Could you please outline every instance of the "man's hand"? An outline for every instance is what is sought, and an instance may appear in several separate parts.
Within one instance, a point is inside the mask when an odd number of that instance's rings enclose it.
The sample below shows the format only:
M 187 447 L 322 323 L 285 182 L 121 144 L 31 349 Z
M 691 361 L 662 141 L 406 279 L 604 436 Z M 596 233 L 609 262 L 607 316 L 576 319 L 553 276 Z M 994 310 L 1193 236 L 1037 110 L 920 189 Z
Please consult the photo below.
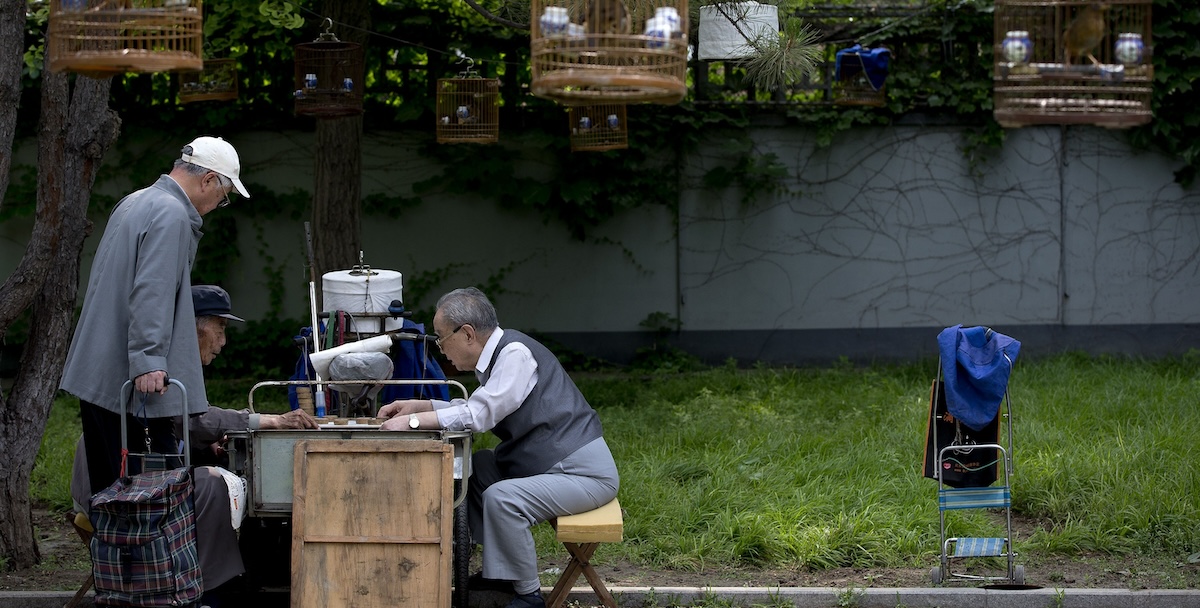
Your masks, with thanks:
M 166 371 L 158 370 L 137 376 L 134 380 L 134 385 L 137 391 L 144 393 L 156 392 L 164 395 L 168 387 Z
M 378 412 L 377 416 L 385 420 L 391 419 L 397 416 L 405 416 L 409 414 L 425 411 L 432 411 L 432 402 L 428 400 L 420 400 L 410 399 L 408 400 L 397 400 L 382 407 Z
M 398 415 L 384 421 L 380 426 L 380 430 L 393 431 L 405 431 L 409 430 L 408 416 L 400 416 Z
M 260 414 L 259 424 L 261 429 L 275 430 L 282 429 L 318 429 L 319 425 L 315 418 L 302 409 L 296 409 L 281 415 L 277 414 Z

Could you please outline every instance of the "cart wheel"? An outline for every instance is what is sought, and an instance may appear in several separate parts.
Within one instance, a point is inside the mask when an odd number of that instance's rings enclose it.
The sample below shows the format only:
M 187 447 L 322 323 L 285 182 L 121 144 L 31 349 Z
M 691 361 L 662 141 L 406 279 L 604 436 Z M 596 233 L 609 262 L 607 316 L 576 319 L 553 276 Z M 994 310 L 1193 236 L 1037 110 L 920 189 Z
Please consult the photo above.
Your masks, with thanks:
M 1014 565 L 1013 570 L 1013 583 L 1017 585 L 1023 585 L 1025 580 L 1025 574 L 1023 565 Z
M 468 584 L 471 549 L 468 522 L 466 510 L 467 501 L 463 500 L 454 510 L 453 533 L 453 571 L 454 583 L 453 608 L 469 608 L 469 593 Z
M 943 574 L 941 566 L 934 566 L 931 571 L 931 579 L 933 584 L 939 584 L 943 582 Z

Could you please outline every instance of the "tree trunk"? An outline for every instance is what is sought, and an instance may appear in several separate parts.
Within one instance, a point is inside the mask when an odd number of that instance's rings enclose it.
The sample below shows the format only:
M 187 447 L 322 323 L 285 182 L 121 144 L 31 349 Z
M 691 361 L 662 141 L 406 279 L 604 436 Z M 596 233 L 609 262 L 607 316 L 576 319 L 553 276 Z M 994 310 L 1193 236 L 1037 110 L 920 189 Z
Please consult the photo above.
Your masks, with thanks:
M 362 115 L 318 120 L 316 129 L 315 176 L 312 219 L 314 255 L 317 279 L 327 271 L 346 269 L 358 263 L 361 249 L 361 146 L 363 130 Z M 370 1 L 366 0 L 325 0 L 322 6 L 323 15 L 342 26 L 334 32 L 343 41 L 367 45 L 370 26 Z
M 16 126 L 18 106 L 21 95 L 21 78 L 23 66 L 23 50 L 26 3 L 20 0 L 0 0 L 0 207 L 2 207 L 9 182 L 12 156 L 12 146 Z
M 56 395 L 71 335 L 83 244 L 92 227 L 86 216 L 91 190 L 104 154 L 116 140 L 120 124 L 119 117 L 107 107 L 111 81 L 77 76 L 72 98 L 68 75 L 45 72 L 42 78 L 42 117 L 40 122 L 38 200 L 34 230 L 21 263 L 0 289 L 4 309 L 21 311 L 32 305 L 32 325 L 12 390 L 0 403 L 0 461 L 6 464 L 0 468 L 0 555 L 8 556 L 10 568 L 32 567 L 40 558 L 32 523 L 29 481 L 53 400 Z M 11 317 L 5 316 L 0 331 L 6 330 Z
M 318 278 L 324 273 L 333 270 L 347 269 L 357 263 L 361 245 L 361 160 L 362 116 L 318 120 L 316 132 L 317 144 L 314 156 L 315 182 L 313 205 L 313 238 Z

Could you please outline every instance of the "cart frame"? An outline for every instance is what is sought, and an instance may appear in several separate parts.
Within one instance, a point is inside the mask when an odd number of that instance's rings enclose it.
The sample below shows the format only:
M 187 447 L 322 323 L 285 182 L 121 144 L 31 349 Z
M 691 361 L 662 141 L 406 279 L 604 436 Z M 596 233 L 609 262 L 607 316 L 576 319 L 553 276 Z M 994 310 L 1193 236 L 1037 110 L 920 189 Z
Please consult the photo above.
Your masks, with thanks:
M 1011 398 L 1006 387 L 1002 403 L 1004 407 L 996 414 L 1003 418 L 1006 429 L 1007 445 L 996 443 L 962 445 L 952 444 L 938 449 L 935 462 L 935 472 L 938 485 L 938 503 L 940 538 L 939 565 L 932 568 L 931 579 L 934 584 L 940 584 L 950 577 L 987 582 L 1007 581 L 1017 585 L 1024 585 L 1024 566 L 1015 563 L 1017 553 L 1013 548 L 1011 489 L 1013 439 Z M 964 454 L 987 449 L 995 450 L 997 459 L 979 468 L 1003 464 L 1003 485 L 992 484 L 985 487 L 947 487 L 943 481 L 944 462 L 954 459 L 950 453 Z M 1004 538 L 947 537 L 946 511 L 966 509 L 1003 509 L 1005 516 L 1005 534 Z M 951 571 L 951 561 L 975 558 L 1005 558 L 1007 563 L 1005 576 L 978 575 Z M 933 397 L 935 406 L 943 389 L 942 367 L 939 360 L 937 380 Z M 1013 364 L 1007 353 L 1002 354 L 1011 371 Z M 933 424 L 934 445 L 937 446 L 937 425 Z M 936 415 L 936 407 L 932 407 L 930 416 Z

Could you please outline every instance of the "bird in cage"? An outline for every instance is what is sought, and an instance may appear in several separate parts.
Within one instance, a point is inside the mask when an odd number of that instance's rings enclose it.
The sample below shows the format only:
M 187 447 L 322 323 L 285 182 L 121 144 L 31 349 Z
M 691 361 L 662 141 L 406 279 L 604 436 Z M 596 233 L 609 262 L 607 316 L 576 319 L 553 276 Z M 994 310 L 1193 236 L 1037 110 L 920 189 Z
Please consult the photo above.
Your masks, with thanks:
M 1064 63 L 1068 65 L 1072 64 L 1072 59 L 1081 60 L 1086 57 L 1097 66 L 1101 64 L 1092 53 L 1099 46 L 1106 34 L 1106 13 L 1109 9 L 1109 4 L 1090 4 L 1079 11 L 1066 29 L 1063 36 L 1064 46 Z
M 457 123 L 460 124 L 473 124 L 478 122 L 478 113 L 473 105 L 461 105 L 457 107 L 456 113 Z
M 622 0 L 588 0 L 584 24 L 585 32 L 589 34 L 620 35 L 629 35 L 631 31 L 631 21 L 629 12 Z

